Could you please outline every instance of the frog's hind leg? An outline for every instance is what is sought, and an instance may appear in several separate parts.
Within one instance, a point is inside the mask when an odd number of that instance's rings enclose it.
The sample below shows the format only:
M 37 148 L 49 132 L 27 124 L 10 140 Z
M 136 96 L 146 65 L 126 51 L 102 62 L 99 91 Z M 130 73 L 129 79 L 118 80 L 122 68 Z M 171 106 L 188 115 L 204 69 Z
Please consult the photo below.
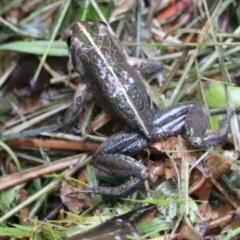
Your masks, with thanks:
M 192 101 L 187 102 L 183 102 L 166 108 L 159 111 L 154 115 L 153 122 L 153 130 L 151 135 L 153 139 L 159 139 L 168 137 L 173 136 L 181 132 L 185 131 L 188 139 L 193 146 L 198 147 L 208 147 L 220 145 L 224 144 L 227 137 L 229 122 L 231 117 L 234 112 L 239 113 L 240 111 L 240 107 L 238 107 L 232 111 L 228 116 L 219 122 L 219 130 L 209 134 L 205 133 L 207 126 L 208 119 L 208 115 L 206 109 L 204 105 L 198 102 Z
M 138 189 L 144 182 L 148 176 L 148 172 L 145 166 L 141 163 L 130 156 L 135 155 L 147 146 L 148 142 L 143 136 L 137 133 L 119 133 L 112 136 L 101 145 L 98 150 L 94 153 L 92 161 L 92 165 L 96 168 L 117 179 L 127 179 L 127 181 L 122 184 L 118 186 L 109 187 L 103 186 L 98 187 L 91 190 L 86 190 L 89 192 L 97 193 L 114 197 L 121 197 L 126 196 L 132 193 Z
M 152 139 L 155 140 L 175 136 L 183 131 L 185 127 L 186 116 L 188 115 L 189 111 L 194 108 L 194 107 L 199 105 L 199 103 L 192 101 L 188 101 L 190 102 L 183 102 L 160 110 L 155 113 L 153 117 L 153 121 L 152 123 L 153 127 L 151 135 Z
M 188 138 L 192 145 L 196 147 L 208 147 L 220 145 L 223 145 L 227 137 L 230 118 L 234 112 L 239 113 L 240 111 L 240 107 L 237 108 L 232 110 L 228 116 L 220 121 L 219 122 L 219 130 L 213 132 L 205 135 L 205 131 L 207 126 L 207 113 L 205 108 L 202 104 L 198 103 L 195 107 L 190 109 L 186 117 L 185 128 Z

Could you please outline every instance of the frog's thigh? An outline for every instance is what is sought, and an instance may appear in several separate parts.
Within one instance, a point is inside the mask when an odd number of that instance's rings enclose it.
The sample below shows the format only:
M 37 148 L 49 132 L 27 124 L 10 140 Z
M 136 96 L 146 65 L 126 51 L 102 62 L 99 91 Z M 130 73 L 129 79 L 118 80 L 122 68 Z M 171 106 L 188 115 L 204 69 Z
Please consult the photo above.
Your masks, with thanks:
M 159 139 L 176 135 L 184 130 L 184 127 L 188 127 L 185 129 L 191 130 L 191 126 L 194 126 L 194 132 L 196 127 L 194 124 L 194 118 L 192 115 L 199 111 L 201 112 L 199 113 L 201 121 L 204 120 L 203 122 L 205 121 L 205 117 L 200 110 L 201 110 L 201 104 L 198 103 L 193 101 L 188 101 L 190 102 L 184 102 L 173 105 L 163 109 L 156 112 L 153 118 L 153 122 L 152 137 L 154 139 Z M 205 131 L 206 130 L 201 128 L 201 130 Z M 188 121 L 187 123 L 185 122 Z

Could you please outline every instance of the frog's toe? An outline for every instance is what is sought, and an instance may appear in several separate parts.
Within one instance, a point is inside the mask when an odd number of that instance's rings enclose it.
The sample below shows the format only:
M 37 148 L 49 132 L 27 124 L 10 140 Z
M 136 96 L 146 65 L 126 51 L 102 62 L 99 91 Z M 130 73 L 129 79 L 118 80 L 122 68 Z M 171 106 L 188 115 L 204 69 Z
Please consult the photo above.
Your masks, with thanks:
M 190 137 L 189 140 L 191 144 L 195 147 L 201 147 L 205 146 L 205 144 L 204 140 L 200 137 Z

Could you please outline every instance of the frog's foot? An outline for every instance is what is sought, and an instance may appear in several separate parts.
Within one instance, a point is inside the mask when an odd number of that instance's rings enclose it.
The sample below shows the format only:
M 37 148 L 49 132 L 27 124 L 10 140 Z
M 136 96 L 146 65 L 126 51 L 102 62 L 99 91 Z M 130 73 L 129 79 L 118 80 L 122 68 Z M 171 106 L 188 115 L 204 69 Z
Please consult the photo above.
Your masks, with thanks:
M 91 193 L 104 195 L 113 198 L 117 198 L 126 197 L 131 194 L 137 190 L 143 185 L 144 181 L 141 179 L 134 177 L 133 177 L 129 179 L 129 180 L 118 186 L 101 186 L 90 189 L 78 190 L 71 193 L 70 194 L 82 192 L 80 193 Z

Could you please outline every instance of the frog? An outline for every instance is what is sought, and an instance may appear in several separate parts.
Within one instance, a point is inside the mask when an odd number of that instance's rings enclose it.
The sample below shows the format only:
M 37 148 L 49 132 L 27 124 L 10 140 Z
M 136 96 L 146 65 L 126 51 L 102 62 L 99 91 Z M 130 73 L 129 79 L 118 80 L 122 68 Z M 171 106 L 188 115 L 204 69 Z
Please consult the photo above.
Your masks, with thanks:
M 93 193 L 115 197 L 126 197 L 140 188 L 148 177 L 148 171 L 141 161 L 137 161 L 134 157 L 139 153 L 149 146 L 151 142 L 161 139 L 165 139 L 179 134 L 183 134 L 193 147 L 202 148 L 212 147 L 224 144 L 227 137 L 229 121 L 232 113 L 219 122 L 219 129 L 211 133 L 205 133 L 207 128 L 208 118 L 207 110 L 202 103 L 195 101 L 191 101 L 181 102 L 159 110 L 156 110 L 151 107 L 147 92 L 139 73 L 128 63 L 126 54 L 123 45 L 116 37 L 109 33 L 107 25 L 103 22 L 93 23 L 82 21 L 73 24 L 71 28 L 72 33 L 67 39 L 67 43 L 70 57 L 73 67 L 80 77 L 83 83 L 78 88 L 75 93 L 72 104 L 63 118 L 63 125 L 72 125 L 75 120 L 81 111 L 84 98 L 89 90 L 97 102 L 104 111 L 122 123 L 124 130 L 114 134 L 105 140 L 93 154 L 91 164 L 104 175 L 108 175 L 112 178 L 120 180 L 120 184 L 112 186 L 100 186 L 90 189 L 85 189 L 84 192 Z

